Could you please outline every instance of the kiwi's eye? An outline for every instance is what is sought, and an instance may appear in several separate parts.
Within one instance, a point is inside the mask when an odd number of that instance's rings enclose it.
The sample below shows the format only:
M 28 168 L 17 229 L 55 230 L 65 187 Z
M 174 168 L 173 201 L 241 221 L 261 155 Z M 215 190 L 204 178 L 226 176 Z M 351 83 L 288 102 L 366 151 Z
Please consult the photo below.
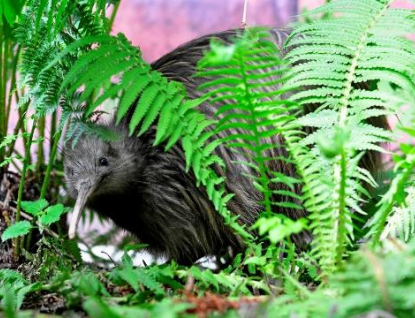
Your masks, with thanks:
M 107 158 L 103 157 L 102 156 L 99 160 L 99 164 L 102 166 L 108 166 L 108 162 Z

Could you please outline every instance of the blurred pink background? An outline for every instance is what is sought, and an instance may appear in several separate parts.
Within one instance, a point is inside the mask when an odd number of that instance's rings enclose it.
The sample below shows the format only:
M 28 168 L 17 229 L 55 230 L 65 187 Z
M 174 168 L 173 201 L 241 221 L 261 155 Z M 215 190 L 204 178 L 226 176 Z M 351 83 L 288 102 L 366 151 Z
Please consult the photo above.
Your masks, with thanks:
M 204 34 L 240 27 L 242 19 L 244 0 L 122 0 L 113 28 L 113 33 L 122 32 L 136 45 L 141 48 L 144 58 L 149 62 L 153 61 L 168 52 L 174 49 L 179 45 Z M 325 0 L 249 0 L 248 5 L 247 24 L 251 26 L 258 25 L 276 26 L 283 28 L 299 14 L 306 9 L 311 9 L 323 4 Z M 395 2 L 395 6 L 403 6 L 404 0 Z
M 243 13 L 244 0 L 122 0 L 113 29 L 113 33 L 123 32 L 133 43 L 141 48 L 144 58 L 149 62 L 153 61 L 185 42 L 205 34 L 240 27 Z M 263 25 L 285 27 L 301 9 L 305 7 L 307 1 L 307 7 L 314 7 L 324 1 L 318 0 L 248 0 L 247 25 Z

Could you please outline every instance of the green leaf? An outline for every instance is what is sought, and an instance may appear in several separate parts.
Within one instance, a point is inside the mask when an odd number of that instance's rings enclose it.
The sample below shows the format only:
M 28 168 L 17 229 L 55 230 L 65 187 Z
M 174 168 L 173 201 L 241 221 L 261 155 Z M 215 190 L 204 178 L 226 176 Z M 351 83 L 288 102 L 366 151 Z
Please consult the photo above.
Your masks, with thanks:
M 4 232 L 1 237 L 3 242 L 9 239 L 10 239 L 22 236 L 28 234 L 30 230 L 32 227 L 31 223 L 27 221 L 20 221 L 16 223 L 7 228 Z
M 155 107 L 157 109 L 161 108 L 161 104 L 164 100 L 163 95 L 160 96 L 159 86 L 154 84 L 152 85 L 150 84 L 142 93 L 139 100 L 137 104 L 134 112 L 129 124 L 129 128 L 130 134 L 133 133 L 136 128 L 140 123 L 148 111 L 153 105 L 154 100 L 157 98 L 158 102 Z
M 48 202 L 44 199 L 40 199 L 36 201 L 22 201 L 21 204 L 22 209 L 26 212 L 34 216 L 38 216 L 43 210 L 44 209 L 48 206 Z
M 63 205 L 62 204 L 58 204 L 48 207 L 45 211 L 45 213 L 41 216 L 40 220 L 41 224 L 45 225 L 49 225 L 56 222 L 60 220 L 61 215 L 65 213 L 66 211 Z
M 165 95 L 159 93 L 155 100 L 151 106 L 148 112 L 145 116 L 139 132 L 138 135 L 140 135 L 147 131 L 148 129 L 155 120 L 159 113 L 165 101 Z
M 148 74 L 142 75 L 142 70 L 138 69 L 134 69 L 123 75 L 125 76 L 123 78 L 122 84 L 124 88 L 124 94 L 121 100 L 121 102 L 117 112 L 117 122 L 118 124 L 121 120 L 127 113 L 131 106 L 136 100 L 141 92 L 151 83 L 151 78 Z

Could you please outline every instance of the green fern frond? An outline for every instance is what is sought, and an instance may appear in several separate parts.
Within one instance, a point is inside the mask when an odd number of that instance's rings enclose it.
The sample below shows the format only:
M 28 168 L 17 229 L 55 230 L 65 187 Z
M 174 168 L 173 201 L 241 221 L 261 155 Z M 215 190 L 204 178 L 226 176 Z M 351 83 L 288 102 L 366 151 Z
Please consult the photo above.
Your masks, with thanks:
M 382 236 L 385 237 L 390 234 L 392 235 L 399 234 L 407 239 L 409 233 L 413 231 L 411 216 L 413 216 L 413 209 L 412 186 L 408 188 L 407 185 L 408 181 L 413 174 L 413 170 L 415 167 L 415 155 L 412 151 L 398 161 L 395 169 L 399 169 L 397 175 L 392 181 L 388 191 L 382 198 L 378 205 L 378 209 L 373 218 L 369 221 L 367 225 L 370 229 L 367 236 L 372 238 L 373 243 L 377 244 Z M 402 196 L 403 191 L 407 186 L 408 196 L 406 198 Z
M 404 203 L 400 206 L 395 206 L 389 218 L 388 217 L 387 223 L 381 237 L 382 240 L 389 236 L 395 237 L 399 237 L 405 241 L 412 239 L 415 233 L 415 187 L 407 187 L 405 190 L 407 193 Z
M 383 151 L 379 144 L 392 139 L 391 133 L 366 122 L 384 114 L 395 114 L 397 110 L 396 104 L 389 103 L 388 92 L 384 91 L 381 82 L 387 82 L 415 95 L 415 85 L 413 79 L 414 44 L 400 36 L 415 31 L 415 23 L 408 18 L 410 11 L 389 8 L 393 1 L 363 0 L 336 0 L 308 13 L 312 16 L 316 14 L 324 14 L 329 16 L 322 20 L 317 19 L 295 28 L 286 46 L 291 49 L 287 54 L 287 59 L 293 64 L 289 86 L 303 86 L 308 89 L 293 94 L 291 99 L 305 106 L 311 103 L 317 103 L 321 105 L 316 111 L 299 119 L 297 123 L 304 127 L 315 127 L 315 132 L 300 141 L 303 149 L 292 146 L 291 153 L 296 160 L 299 173 L 303 177 L 305 205 L 311 213 L 310 217 L 315 238 L 315 254 L 320 260 L 323 270 L 330 271 L 342 263 L 346 245 L 352 243 L 353 233 L 351 220 L 353 213 L 362 213 L 361 205 L 368 193 L 360 184 L 369 180 L 373 185 L 373 179 L 367 170 L 358 167 L 358 162 L 365 151 Z M 368 81 L 375 87 L 369 91 L 361 90 L 359 84 Z M 284 139 L 296 141 L 301 136 L 291 136 Z
M 214 131 L 225 134 L 221 141 L 245 159 L 234 163 L 248 166 L 255 174 L 245 176 L 251 179 L 254 185 L 263 195 L 264 215 L 275 216 L 272 212 L 281 209 L 298 209 L 302 210 L 301 203 L 302 196 L 295 192 L 294 184 L 299 182 L 296 178 L 272 171 L 266 163 L 270 160 L 276 160 L 275 156 L 270 154 L 284 146 L 275 144 L 272 138 L 286 131 L 301 133 L 291 124 L 294 117 L 290 114 L 296 111 L 296 104 L 285 100 L 281 96 L 294 88 L 281 88 L 281 84 L 289 79 L 285 76 L 287 65 L 281 61 L 279 48 L 270 40 L 269 32 L 259 29 L 245 31 L 232 45 L 226 45 L 216 42 L 211 42 L 211 49 L 199 63 L 197 76 L 203 76 L 210 79 L 198 88 L 205 91 L 205 97 L 209 98 L 209 103 L 221 103 L 215 115 L 219 120 Z M 287 155 L 278 157 L 282 165 L 291 164 Z M 238 150 L 244 149 L 247 151 L 239 152 Z M 233 132 L 228 134 L 229 129 Z
M 61 104 L 61 99 L 67 103 L 74 99 L 80 99 L 75 91 L 67 90 L 66 96 L 62 96 L 61 83 L 72 75 L 67 74 L 82 51 L 86 51 L 85 47 L 80 46 L 68 53 L 67 48 L 73 48 L 73 44 L 79 38 L 88 38 L 91 34 L 98 36 L 106 33 L 107 18 L 101 14 L 97 14 L 99 9 L 102 14 L 103 6 L 96 7 L 94 2 L 83 0 L 78 1 L 58 0 L 28 0 L 15 30 L 15 37 L 22 50 L 22 60 L 19 66 L 21 77 L 21 84 L 28 89 L 25 94 L 20 100 L 19 105 L 32 101 L 37 116 L 42 116 L 55 112 Z M 91 93 L 88 89 L 80 98 L 83 102 Z M 70 120 L 67 111 L 71 109 L 67 107 L 62 118 Z M 90 79 L 91 83 L 90 87 L 99 80 Z M 61 129 L 65 121 L 61 120 Z

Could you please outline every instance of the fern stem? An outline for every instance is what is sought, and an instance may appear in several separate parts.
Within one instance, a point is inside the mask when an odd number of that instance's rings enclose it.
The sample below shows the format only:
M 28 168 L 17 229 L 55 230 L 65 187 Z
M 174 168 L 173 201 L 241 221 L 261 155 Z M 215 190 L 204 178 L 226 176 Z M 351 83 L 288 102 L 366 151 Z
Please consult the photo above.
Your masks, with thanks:
M 41 190 L 40 197 L 41 199 L 45 198 L 46 192 L 48 188 L 50 177 L 57 151 L 61 135 L 62 130 L 59 130 L 54 137 L 54 141 L 52 150 L 50 154 L 48 165 L 45 174 L 44 179 Z
M 121 2 L 121 0 L 119 0 L 114 6 L 114 7 L 109 20 L 107 32 L 110 33 L 112 29 L 113 24 L 117 13 Z
M 50 122 L 50 126 L 49 143 L 49 149 L 53 149 L 54 141 L 54 137 L 56 133 L 57 123 L 57 113 L 56 111 L 52 113 Z
M 346 145 L 343 145 L 341 151 L 339 160 L 335 162 L 334 171 L 334 178 L 338 187 L 337 194 L 338 196 L 335 210 L 337 210 L 335 221 L 335 232 L 336 240 L 335 244 L 336 248 L 336 265 L 341 266 L 343 260 L 344 248 L 346 241 L 347 230 L 346 229 L 346 215 L 347 213 L 346 194 L 348 175 L 347 170 L 347 165 L 349 157 L 346 149 Z M 346 77 L 347 79 L 343 94 L 340 110 L 338 125 L 341 128 L 345 128 L 347 124 L 348 111 L 349 101 L 353 87 L 356 71 L 358 67 L 360 56 L 367 44 L 367 39 L 370 32 L 375 26 L 377 22 L 383 15 L 393 0 L 389 0 L 373 19 L 365 30 L 359 42 Z
M 335 244 L 337 246 L 336 251 L 336 265 L 341 266 L 343 260 L 345 240 L 345 228 L 346 224 L 345 220 L 347 212 L 346 199 L 347 175 L 347 155 L 345 150 L 343 146 L 340 157 L 340 163 L 335 165 L 335 177 L 337 176 L 339 187 L 338 196 L 338 212 L 337 219 L 335 227 L 336 236 L 337 238 Z
M 366 45 L 367 38 L 369 33 L 375 26 L 378 21 L 383 15 L 390 5 L 393 0 L 389 0 L 379 12 L 373 19 L 366 29 L 363 35 L 360 40 L 355 52 L 352 62 L 349 69 L 347 73 L 347 81 L 344 89 L 343 94 L 342 102 L 340 106 L 339 127 L 345 127 L 346 122 L 348 113 L 349 100 L 353 86 L 352 85 L 355 79 L 355 74 L 357 69 L 360 56 Z

